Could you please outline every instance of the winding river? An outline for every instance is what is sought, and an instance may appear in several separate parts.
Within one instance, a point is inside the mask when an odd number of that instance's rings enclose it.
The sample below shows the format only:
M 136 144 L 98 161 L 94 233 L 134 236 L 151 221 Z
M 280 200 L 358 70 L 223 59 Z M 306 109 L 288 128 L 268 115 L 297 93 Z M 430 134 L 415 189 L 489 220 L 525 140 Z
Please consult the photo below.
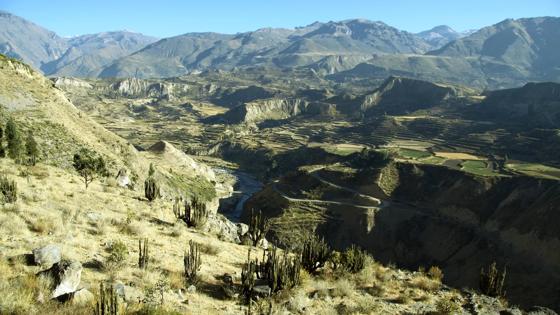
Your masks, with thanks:
M 264 185 L 255 178 L 255 177 L 247 173 L 241 171 L 222 168 L 215 168 L 214 170 L 217 174 L 221 173 L 225 173 L 234 178 L 234 185 L 233 183 L 234 190 L 231 196 L 227 198 L 220 199 L 220 206 L 218 211 L 225 216 L 232 222 L 239 222 L 245 202 L 255 193 L 261 190 Z

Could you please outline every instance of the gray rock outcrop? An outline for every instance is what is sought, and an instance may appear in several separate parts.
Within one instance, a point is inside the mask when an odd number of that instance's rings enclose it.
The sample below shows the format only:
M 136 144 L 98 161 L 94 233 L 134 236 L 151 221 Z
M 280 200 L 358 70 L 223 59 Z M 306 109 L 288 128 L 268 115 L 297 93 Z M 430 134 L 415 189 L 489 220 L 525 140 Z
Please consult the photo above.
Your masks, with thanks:
M 56 298 L 76 292 L 81 280 L 82 265 L 79 261 L 65 259 L 60 261 L 52 266 L 50 269 L 40 272 L 38 276 L 50 277 L 54 283 L 54 288 L 50 298 Z
M 50 244 L 45 246 L 34 249 L 32 252 L 35 263 L 45 268 L 49 268 L 61 260 L 61 246 L 57 244 Z

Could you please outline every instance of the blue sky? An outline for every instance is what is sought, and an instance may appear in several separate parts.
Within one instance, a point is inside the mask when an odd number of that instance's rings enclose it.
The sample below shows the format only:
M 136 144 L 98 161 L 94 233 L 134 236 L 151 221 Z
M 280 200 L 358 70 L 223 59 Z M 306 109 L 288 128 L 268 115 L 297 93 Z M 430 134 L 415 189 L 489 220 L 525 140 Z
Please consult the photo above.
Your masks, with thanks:
M 560 16 L 560 0 L 368 0 L 281 0 L 229 0 L 214 1 L 208 0 L 191 1 L 153 0 L 148 1 L 140 0 L 98 0 L 92 1 L 72 0 L 0 0 L 0 8 L 25 18 L 56 32 L 63 37 L 104 31 L 125 29 L 160 37 L 166 37 L 191 32 L 211 31 L 226 33 L 242 32 L 265 27 L 291 27 L 307 25 L 315 21 L 325 21 L 355 18 L 363 18 L 382 21 L 388 24 L 407 31 L 416 32 L 427 29 L 437 25 L 446 24 L 459 31 L 487 26 L 508 18 L 543 16 Z

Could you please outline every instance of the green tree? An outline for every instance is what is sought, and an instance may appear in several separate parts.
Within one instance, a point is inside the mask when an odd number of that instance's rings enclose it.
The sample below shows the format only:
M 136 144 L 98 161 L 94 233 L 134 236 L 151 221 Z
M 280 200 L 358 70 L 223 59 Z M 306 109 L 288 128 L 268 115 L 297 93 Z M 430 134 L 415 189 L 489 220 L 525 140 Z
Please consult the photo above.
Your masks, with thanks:
M 7 144 L 8 156 L 11 158 L 17 163 L 21 163 L 21 157 L 24 150 L 22 138 L 20 133 L 14 120 L 11 118 L 7 121 L 6 130 Z
M 39 150 L 38 145 L 36 141 L 33 136 L 32 132 L 29 132 L 29 133 L 26 139 L 26 144 L 25 144 L 28 161 L 29 164 L 34 166 L 36 164 L 39 154 Z
M 73 162 L 73 166 L 83 179 L 87 190 L 90 183 L 97 178 L 101 176 L 107 176 L 107 172 L 106 165 L 104 159 L 96 154 L 92 151 L 84 148 L 74 155 Z

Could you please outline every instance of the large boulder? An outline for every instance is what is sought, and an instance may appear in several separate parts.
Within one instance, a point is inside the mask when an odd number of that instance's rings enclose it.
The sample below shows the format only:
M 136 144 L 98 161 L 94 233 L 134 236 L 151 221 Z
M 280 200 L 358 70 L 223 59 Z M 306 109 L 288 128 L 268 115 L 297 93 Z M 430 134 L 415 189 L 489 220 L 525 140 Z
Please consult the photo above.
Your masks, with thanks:
M 73 260 L 64 259 L 54 265 L 49 269 L 42 272 L 38 275 L 52 277 L 54 284 L 54 289 L 51 295 L 51 298 L 57 298 L 76 292 L 77 289 L 80 283 L 81 278 L 82 266 L 80 262 Z
M 61 246 L 56 244 L 50 244 L 45 246 L 37 248 L 32 250 L 33 257 L 36 264 L 46 268 L 48 268 L 61 261 Z
M 238 226 L 234 223 L 228 220 L 227 218 L 220 214 L 216 214 L 210 213 L 207 221 L 203 228 L 204 231 L 218 236 L 218 238 L 224 241 L 230 242 L 238 244 L 241 242 L 239 237 Z

